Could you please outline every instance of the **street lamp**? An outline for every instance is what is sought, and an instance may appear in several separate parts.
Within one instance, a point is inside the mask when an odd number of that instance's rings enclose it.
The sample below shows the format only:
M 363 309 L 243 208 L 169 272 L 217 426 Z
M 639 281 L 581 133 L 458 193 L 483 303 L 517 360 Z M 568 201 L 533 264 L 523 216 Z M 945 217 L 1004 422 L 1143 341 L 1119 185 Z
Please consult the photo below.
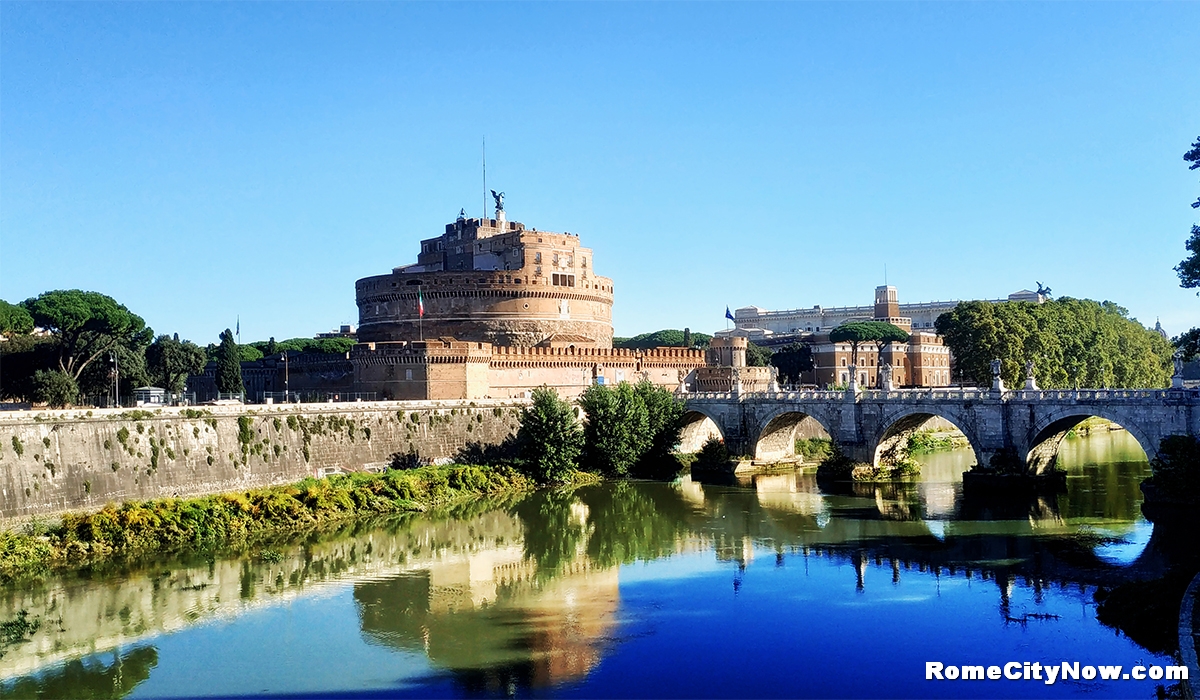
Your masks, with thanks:
M 285 403 L 290 403 L 288 360 L 287 352 L 285 350 L 282 354 L 282 358 L 285 366 Z
M 115 349 L 110 352 L 110 363 L 112 367 L 114 404 L 116 407 L 120 407 L 119 398 L 119 368 Z

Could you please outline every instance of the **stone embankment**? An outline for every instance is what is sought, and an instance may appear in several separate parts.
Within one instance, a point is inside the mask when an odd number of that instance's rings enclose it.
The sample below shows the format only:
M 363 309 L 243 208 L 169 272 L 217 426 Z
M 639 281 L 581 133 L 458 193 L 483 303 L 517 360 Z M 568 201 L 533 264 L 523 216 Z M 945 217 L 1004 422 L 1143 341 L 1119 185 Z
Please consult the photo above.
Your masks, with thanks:
M 396 452 L 415 455 L 420 461 L 451 460 L 470 445 L 496 445 L 517 431 L 522 399 L 502 400 L 389 402 L 178 408 L 152 410 L 28 411 L 0 413 L 0 521 L 78 510 L 96 509 L 123 500 L 192 496 L 281 484 L 337 472 L 382 470 Z

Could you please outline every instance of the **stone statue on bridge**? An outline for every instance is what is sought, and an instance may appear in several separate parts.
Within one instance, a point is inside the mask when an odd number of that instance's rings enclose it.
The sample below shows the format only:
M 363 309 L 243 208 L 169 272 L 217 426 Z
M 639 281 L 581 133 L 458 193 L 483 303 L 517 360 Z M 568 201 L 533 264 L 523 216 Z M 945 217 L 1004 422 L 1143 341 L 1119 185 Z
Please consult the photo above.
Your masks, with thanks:
M 1004 385 L 1001 376 L 1001 361 L 998 359 L 993 359 L 990 364 L 993 379 L 992 390 L 1002 392 L 1004 391 Z
M 1176 389 L 1180 389 L 1184 388 L 1183 379 L 1183 366 L 1184 364 L 1182 351 L 1177 351 L 1173 356 L 1173 374 L 1171 378 L 1171 388 Z
M 1034 373 L 1034 361 L 1031 359 L 1026 361 L 1025 369 L 1026 375 L 1025 390 L 1038 390 Z
M 890 363 L 884 362 L 879 367 L 879 385 L 882 390 L 887 391 L 894 391 L 893 376 L 893 369 Z

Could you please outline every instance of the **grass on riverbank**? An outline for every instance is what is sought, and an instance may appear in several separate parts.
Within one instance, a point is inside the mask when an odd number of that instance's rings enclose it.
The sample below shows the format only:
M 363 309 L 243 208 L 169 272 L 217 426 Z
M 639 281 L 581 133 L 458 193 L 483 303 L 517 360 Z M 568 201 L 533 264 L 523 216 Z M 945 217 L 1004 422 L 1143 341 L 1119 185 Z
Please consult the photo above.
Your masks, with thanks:
M 57 569 L 77 567 L 108 558 L 190 548 L 202 548 L 243 543 L 256 538 L 343 519 L 420 511 L 471 497 L 534 489 L 535 482 L 510 468 L 449 465 L 373 474 L 334 475 L 323 479 L 306 479 L 295 484 L 187 499 L 161 499 L 111 504 L 97 512 L 65 514 L 57 525 L 48 526 L 33 522 L 20 531 L 0 531 L 0 582 Z

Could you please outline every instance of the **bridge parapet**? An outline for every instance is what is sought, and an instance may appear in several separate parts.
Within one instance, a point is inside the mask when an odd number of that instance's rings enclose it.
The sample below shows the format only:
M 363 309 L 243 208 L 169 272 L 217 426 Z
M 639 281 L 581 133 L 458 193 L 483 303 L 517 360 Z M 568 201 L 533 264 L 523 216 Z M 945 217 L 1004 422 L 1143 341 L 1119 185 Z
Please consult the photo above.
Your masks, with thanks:
M 887 401 L 936 400 L 959 401 L 997 400 L 1009 402 L 1052 401 L 1056 402 L 1073 401 L 1166 400 L 1200 400 L 1200 389 L 1074 389 L 1052 390 L 1014 390 L 999 392 L 978 388 L 948 388 L 933 388 L 881 390 L 860 390 L 854 397 L 859 401 Z M 851 395 L 844 391 L 814 390 L 786 390 L 761 392 L 681 392 L 678 397 L 686 401 L 759 401 L 804 400 L 847 401 Z

